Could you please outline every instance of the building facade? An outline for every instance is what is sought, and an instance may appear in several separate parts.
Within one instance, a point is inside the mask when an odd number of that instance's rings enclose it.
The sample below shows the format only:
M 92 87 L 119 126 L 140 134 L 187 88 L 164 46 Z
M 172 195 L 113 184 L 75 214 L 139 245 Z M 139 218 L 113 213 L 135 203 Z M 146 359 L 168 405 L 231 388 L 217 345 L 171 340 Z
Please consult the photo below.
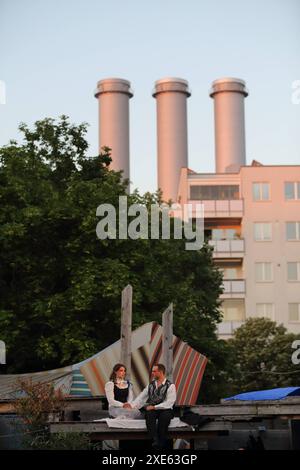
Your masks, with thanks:
M 264 166 L 254 162 L 249 166 L 241 166 L 238 173 L 198 174 L 184 168 L 182 170 L 177 200 L 183 204 L 188 203 L 195 205 L 200 202 L 204 204 L 204 229 L 205 237 L 214 249 L 213 253 L 214 261 L 223 273 L 223 285 L 224 291 L 221 297 L 222 301 L 223 321 L 219 326 L 219 336 L 228 339 L 233 333 L 249 317 L 266 317 L 283 324 L 290 331 L 300 334 L 300 166 Z

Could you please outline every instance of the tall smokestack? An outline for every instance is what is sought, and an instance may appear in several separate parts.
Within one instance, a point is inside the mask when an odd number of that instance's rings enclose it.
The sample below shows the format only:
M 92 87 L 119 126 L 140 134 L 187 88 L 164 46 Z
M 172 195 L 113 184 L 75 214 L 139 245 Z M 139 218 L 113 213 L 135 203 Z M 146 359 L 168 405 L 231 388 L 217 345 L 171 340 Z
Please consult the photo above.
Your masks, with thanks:
M 110 168 L 116 171 L 123 170 L 123 178 L 130 178 L 129 143 L 129 99 L 134 95 L 130 87 L 130 82 L 124 79 L 116 78 L 109 78 L 98 81 L 95 96 L 98 100 L 99 104 L 99 154 L 102 146 L 106 146 L 112 148 L 111 155 L 112 161 Z
M 157 142 L 158 164 L 158 186 L 163 192 L 162 196 L 164 201 L 171 199 L 176 203 L 181 168 L 188 166 L 187 118 L 187 99 L 191 94 L 189 90 L 187 81 L 179 78 L 165 78 L 155 82 L 155 87 L 153 95 L 157 103 Z
M 246 164 L 245 147 L 245 128 L 244 105 L 244 98 L 248 96 L 248 92 L 244 81 L 236 78 L 224 78 L 213 81 L 210 95 L 214 100 L 215 130 L 215 163 L 216 173 L 233 172 L 237 172 L 240 166 Z

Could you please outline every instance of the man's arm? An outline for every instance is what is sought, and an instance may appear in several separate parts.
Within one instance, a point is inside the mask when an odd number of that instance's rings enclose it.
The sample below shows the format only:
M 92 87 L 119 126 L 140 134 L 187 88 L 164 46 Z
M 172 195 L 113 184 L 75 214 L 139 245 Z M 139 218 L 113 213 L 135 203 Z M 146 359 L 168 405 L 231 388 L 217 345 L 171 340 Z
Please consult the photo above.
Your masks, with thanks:
M 168 389 L 166 398 L 163 402 L 159 404 L 154 406 L 155 411 L 156 410 L 163 409 L 171 409 L 175 403 L 177 394 L 176 393 L 176 389 L 175 384 L 171 384 Z

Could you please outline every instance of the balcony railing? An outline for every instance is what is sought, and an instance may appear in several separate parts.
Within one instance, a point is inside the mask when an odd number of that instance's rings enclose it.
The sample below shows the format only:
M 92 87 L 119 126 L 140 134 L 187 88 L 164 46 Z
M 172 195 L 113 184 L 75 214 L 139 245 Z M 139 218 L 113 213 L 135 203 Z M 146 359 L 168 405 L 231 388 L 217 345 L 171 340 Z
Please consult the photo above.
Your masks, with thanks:
M 244 256 L 245 246 L 244 239 L 230 239 L 226 240 L 209 240 L 208 244 L 214 247 L 213 256 L 215 258 L 223 256 L 230 257 L 240 257 Z
M 229 280 L 223 280 L 223 286 L 224 290 L 222 294 L 221 293 L 221 298 L 243 298 L 245 297 L 246 289 L 245 280 L 243 279 L 233 279 Z
M 203 204 L 204 208 L 204 217 L 243 217 L 243 199 L 233 199 L 231 200 L 188 200 L 194 207 L 197 204 Z
M 233 335 L 236 329 L 237 329 L 244 324 L 244 321 L 223 321 L 223 322 L 217 325 L 217 329 L 218 335 L 231 336 Z

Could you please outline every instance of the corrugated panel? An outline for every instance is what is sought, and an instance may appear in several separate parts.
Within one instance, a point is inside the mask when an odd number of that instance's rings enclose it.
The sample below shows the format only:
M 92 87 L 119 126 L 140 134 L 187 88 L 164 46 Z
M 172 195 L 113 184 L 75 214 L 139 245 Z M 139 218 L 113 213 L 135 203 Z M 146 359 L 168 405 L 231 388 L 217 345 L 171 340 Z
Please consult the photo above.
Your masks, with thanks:
M 104 385 L 108 381 L 114 365 L 119 362 L 120 358 L 121 341 L 119 340 L 87 360 L 69 367 L 49 371 L 30 374 L 8 375 L 0 375 L 0 399 L 14 399 L 18 391 L 17 379 L 30 379 L 34 382 L 54 382 L 56 388 L 62 387 L 66 395 L 75 396 L 105 396 Z M 173 335 L 173 357 L 174 361 L 173 374 L 173 379 L 177 389 L 177 405 L 192 405 L 196 402 L 207 361 L 206 357 L 194 350 L 189 345 Z M 154 322 L 150 322 L 132 332 L 132 374 L 131 379 L 135 396 L 137 396 L 149 382 L 149 373 L 154 363 L 160 362 L 162 354 L 162 327 Z
M 198 396 L 203 376 L 207 362 L 207 358 L 192 348 L 186 343 L 181 340 L 177 337 L 173 335 L 173 380 L 176 386 L 177 394 L 177 405 L 191 405 L 195 404 Z M 157 324 L 153 324 L 151 339 L 151 352 L 150 363 L 152 368 L 154 363 L 160 362 L 162 359 L 162 327 Z
M 109 378 L 114 365 L 120 361 L 121 341 L 119 340 L 96 355 L 89 359 L 78 365 L 89 386 L 93 396 L 101 396 L 105 395 L 104 387 Z M 152 323 L 148 323 L 132 332 L 132 381 L 135 394 L 138 394 L 142 388 L 148 383 L 148 369 L 149 345 L 151 338 Z
M 173 356 L 174 362 L 173 379 L 177 389 L 177 405 L 192 405 L 196 403 L 200 387 L 207 361 L 206 357 L 197 352 L 180 339 L 175 336 L 173 338 Z M 152 322 L 137 330 L 132 333 L 132 344 L 137 347 L 132 346 L 132 371 L 131 380 L 133 384 L 135 396 L 138 395 L 149 382 L 149 373 L 154 363 L 161 361 L 162 351 L 162 328 L 159 324 Z M 119 362 L 120 354 L 120 341 L 118 341 L 91 359 L 87 361 L 80 367 L 80 371 L 85 378 L 93 395 L 96 396 L 105 394 L 104 389 L 104 385 L 108 380 L 114 365 Z M 145 337 L 145 327 L 149 326 Z
M 25 374 L 0 375 L 0 399 L 14 399 L 20 393 L 19 388 L 18 382 L 20 379 L 25 380 L 32 380 L 33 383 L 41 382 L 42 383 L 48 383 L 54 382 L 56 389 L 61 388 L 65 394 L 69 394 L 71 383 L 72 367 L 66 367 L 49 371 Z

